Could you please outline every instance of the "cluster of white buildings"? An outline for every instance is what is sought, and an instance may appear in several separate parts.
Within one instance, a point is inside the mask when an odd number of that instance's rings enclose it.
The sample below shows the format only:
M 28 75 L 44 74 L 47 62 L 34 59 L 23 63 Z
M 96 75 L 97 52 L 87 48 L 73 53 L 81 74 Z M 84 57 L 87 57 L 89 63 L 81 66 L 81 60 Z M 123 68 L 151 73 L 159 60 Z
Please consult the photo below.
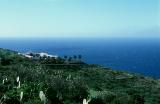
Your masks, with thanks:
M 43 59 L 48 58 L 52 58 L 57 59 L 58 57 L 58 55 L 53 55 L 46 53 L 42 52 L 38 53 L 28 52 L 29 53 L 21 54 L 22 55 L 26 57 L 26 58 L 33 59 L 38 59 L 45 58 Z M 19 52 L 19 54 L 20 54 L 20 53 Z

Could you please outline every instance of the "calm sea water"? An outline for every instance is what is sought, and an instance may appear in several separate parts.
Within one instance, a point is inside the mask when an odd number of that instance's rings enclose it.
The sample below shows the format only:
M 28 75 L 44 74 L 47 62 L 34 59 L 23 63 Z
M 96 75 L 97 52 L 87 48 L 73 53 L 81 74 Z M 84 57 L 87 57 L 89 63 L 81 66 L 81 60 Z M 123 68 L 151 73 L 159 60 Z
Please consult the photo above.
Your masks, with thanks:
M 0 39 L 0 47 L 15 50 L 21 52 L 26 52 L 30 50 L 34 52 L 47 52 L 51 54 L 56 54 L 60 56 L 68 55 L 69 56 L 81 54 L 83 56 L 83 60 L 85 60 L 85 62 L 93 64 L 97 64 L 105 66 L 110 67 L 117 70 L 122 70 L 139 73 L 146 75 L 160 78 L 160 39 L 139 39 L 123 38 L 115 39 L 117 38 L 103 39 L 98 38 L 96 39 L 80 39 L 70 38 L 72 39 L 66 38 L 68 39 Z

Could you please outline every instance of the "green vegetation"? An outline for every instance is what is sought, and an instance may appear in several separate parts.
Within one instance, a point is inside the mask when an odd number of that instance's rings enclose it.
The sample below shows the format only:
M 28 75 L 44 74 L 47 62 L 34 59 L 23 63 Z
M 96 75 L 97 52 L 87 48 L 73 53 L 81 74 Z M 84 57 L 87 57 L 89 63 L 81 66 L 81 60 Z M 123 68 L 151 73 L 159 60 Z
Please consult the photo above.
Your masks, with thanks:
M 64 58 L 52 59 L 43 59 L 37 61 L 26 58 L 24 56 L 20 55 L 16 52 L 4 49 L 0 49 L 0 104 L 83 104 L 84 99 L 90 102 L 87 104 L 160 104 L 160 80 L 142 76 L 143 75 L 132 74 L 120 71 L 115 71 L 111 69 L 107 68 L 103 68 L 97 65 L 89 65 L 82 63 L 74 63 L 74 65 L 66 62 L 65 60 L 69 60 L 66 55 Z M 72 57 L 77 61 L 77 56 Z M 80 59 L 83 56 L 79 56 Z M 52 64 L 54 65 L 47 65 Z

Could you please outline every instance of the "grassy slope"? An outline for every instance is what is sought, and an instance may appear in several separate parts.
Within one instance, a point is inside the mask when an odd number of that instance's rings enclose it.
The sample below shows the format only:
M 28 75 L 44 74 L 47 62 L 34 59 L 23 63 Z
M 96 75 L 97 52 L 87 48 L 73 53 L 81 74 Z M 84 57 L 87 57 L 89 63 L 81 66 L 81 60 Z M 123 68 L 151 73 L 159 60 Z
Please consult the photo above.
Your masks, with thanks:
M 2 49 L 0 49 L 0 56 L 4 56 L 8 58 L 14 58 L 14 64 L 9 65 L 0 67 L 0 81 L 7 77 L 11 82 L 14 82 L 17 76 L 20 76 L 21 83 L 21 87 L 18 91 L 24 91 L 26 94 L 24 98 L 25 99 L 24 104 L 31 104 L 28 102 L 35 102 L 35 104 L 40 101 L 38 97 L 38 91 L 43 90 L 50 101 L 51 102 L 50 96 L 52 96 L 53 100 L 58 99 L 61 103 L 68 104 L 81 104 L 83 98 L 87 98 L 87 97 L 92 99 L 90 104 L 98 104 L 102 103 L 107 104 L 144 104 L 142 103 L 149 104 L 160 104 L 160 81 L 152 78 L 139 75 L 135 74 L 131 74 L 121 71 L 115 71 L 111 69 L 105 68 L 100 67 L 96 65 L 90 65 L 71 67 L 52 68 L 52 67 L 47 68 L 43 66 L 36 64 L 36 65 L 20 56 L 17 55 L 14 51 L 10 51 Z M 0 96 L 2 97 L 4 93 L 5 94 L 16 99 L 20 98 L 16 96 L 20 95 L 12 94 L 15 92 L 14 88 L 9 89 L 5 89 L 5 88 L 1 83 L 1 91 Z M 31 95 L 26 91 L 33 91 L 36 94 L 31 98 L 27 97 Z M 25 61 L 20 65 L 17 60 Z M 53 91 L 56 95 L 49 93 L 46 91 Z M 16 86 L 12 83 L 5 86 Z M 16 59 L 15 57 L 20 57 Z M 18 62 L 16 65 L 15 62 Z M 4 91 L 2 91 L 3 87 Z M 51 90 L 47 89 L 53 89 Z
M 158 104 L 160 101 L 160 81 L 154 79 L 149 77 L 145 77 L 140 75 L 135 74 L 131 74 L 121 71 L 113 71 L 115 70 L 104 68 L 106 69 L 97 66 L 93 66 L 89 65 L 89 66 L 83 68 L 72 73 L 72 76 L 82 76 L 80 77 L 84 78 L 84 82 L 86 82 L 89 87 L 90 92 L 90 96 L 92 96 L 93 97 L 91 98 L 100 97 L 106 102 L 111 103 L 111 102 L 116 104 L 116 100 L 114 103 L 113 101 L 116 97 L 119 99 L 116 99 L 118 103 L 125 104 L 131 103 L 127 101 L 129 101 L 131 97 L 139 96 L 140 100 L 142 98 L 146 104 Z M 66 71 L 65 73 L 71 73 Z

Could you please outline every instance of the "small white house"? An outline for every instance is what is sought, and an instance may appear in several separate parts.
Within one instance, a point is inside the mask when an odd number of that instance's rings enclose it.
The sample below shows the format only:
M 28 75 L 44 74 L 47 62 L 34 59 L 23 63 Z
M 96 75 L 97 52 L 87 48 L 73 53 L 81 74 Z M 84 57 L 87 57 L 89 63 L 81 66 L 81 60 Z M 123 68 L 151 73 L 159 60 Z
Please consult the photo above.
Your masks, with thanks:
M 48 55 L 49 54 L 45 53 L 41 52 L 43 53 L 36 53 L 40 55 L 40 57 L 47 57 Z
M 56 55 L 48 55 L 48 57 L 57 59 L 59 57 Z
M 34 57 L 26 54 L 24 56 L 27 58 L 32 59 Z
M 44 52 L 40 53 L 36 53 L 39 54 L 40 57 L 46 57 L 53 58 L 57 59 L 59 57 L 56 55 L 51 55 L 47 53 L 42 53 Z

